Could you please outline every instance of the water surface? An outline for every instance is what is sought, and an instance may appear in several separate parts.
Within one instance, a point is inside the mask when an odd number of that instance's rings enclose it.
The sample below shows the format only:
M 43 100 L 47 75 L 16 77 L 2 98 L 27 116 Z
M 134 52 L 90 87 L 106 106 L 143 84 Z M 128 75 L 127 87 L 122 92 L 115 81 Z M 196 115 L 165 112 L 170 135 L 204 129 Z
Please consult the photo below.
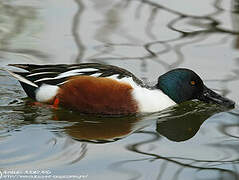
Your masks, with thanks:
M 184 67 L 192 69 L 200 75 L 208 87 L 227 97 L 239 103 L 239 20 L 239 2 L 235 0 L 208 0 L 198 1 L 183 0 L 179 1 L 147 0 L 60 0 L 30 0 L 14 1 L 2 0 L 0 4 L 0 65 L 5 68 L 8 63 L 34 63 L 41 64 L 95 62 L 116 65 L 128 69 L 146 82 L 154 83 L 158 76 L 171 69 L 178 67 Z M 74 179 L 148 179 L 235 179 L 239 179 L 239 108 L 228 110 L 218 106 L 205 104 L 197 102 L 188 102 L 176 107 L 160 112 L 149 115 L 141 115 L 126 117 L 99 117 L 82 115 L 62 109 L 58 110 L 53 110 L 46 106 L 32 106 L 32 101 L 28 99 L 17 81 L 9 76 L 6 72 L 0 71 L 0 172 L 10 174 L 10 170 L 26 175 L 48 175 L 48 179 L 56 179 L 67 175 Z M 12 179 L 19 179 L 18 175 Z

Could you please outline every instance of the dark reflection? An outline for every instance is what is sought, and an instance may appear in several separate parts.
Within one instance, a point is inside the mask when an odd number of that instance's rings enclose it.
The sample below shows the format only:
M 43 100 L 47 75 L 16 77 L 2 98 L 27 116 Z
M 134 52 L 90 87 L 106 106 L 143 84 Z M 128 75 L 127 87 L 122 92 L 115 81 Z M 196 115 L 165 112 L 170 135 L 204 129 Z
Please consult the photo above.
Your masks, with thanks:
M 222 107 L 216 105 L 208 104 L 204 104 L 200 102 L 196 101 L 190 101 L 192 102 L 187 102 L 182 104 L 178 106 L 173 107 L 167 116 L 159 119 L 157 123 L 157 127 L 156 131 L 160 134 L 166 137 L 170 140 L 180 142 L 178 141 L 183 141 L 187 140 L 191 138 L 197 133 L 204 121 L 214 114 L 223 110 Z
M 76 140 L 83 141 L 93 142 L 98 143 L 103 143 L 116 141 L 123 138 L 140 129 L 152 123 L 150 120 L 145 121 L 142 117 L 138 116 L 120 117 L 102 117 L 91 115 L 84 115 L 77 112 L 73 112 L 62 110 L 54 112 L 53 119 L 59 121 L 66 121 L 73 124 L 65 126 L 62 130 L 71 137 Z
M 63 131 L 74 139 L 81 141 L 87 141 L 99 143 L 112 142 L 123 138 L 145 127 L 157 123 L 156 130 L 160 135 L 167 137 L 170 141 L 185 141 L 193 137 L 197 133 L 204 121 L 214 114 L 220 112 L 227 110 L 223 107 L 213 104 L 205 104 L 201 102 L 197 101 L 190 101 L 160 112 L 152 114 L 147 115 L 143 115 L 120 117 L 102 117 L 91 115 L 84 115 L 77 112 L 73 112 L 65 110 L 61 110 L 55 111 L 52 119 L 59 121 L 64 121 L 74 123 L 70 125 L 63 128 Z

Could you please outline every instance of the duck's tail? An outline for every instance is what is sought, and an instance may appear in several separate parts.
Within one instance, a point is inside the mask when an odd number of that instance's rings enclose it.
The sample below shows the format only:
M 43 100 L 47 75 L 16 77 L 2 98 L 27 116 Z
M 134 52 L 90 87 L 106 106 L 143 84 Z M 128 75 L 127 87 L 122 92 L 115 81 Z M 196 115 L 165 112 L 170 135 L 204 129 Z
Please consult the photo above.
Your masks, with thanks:
M 7 72 L 12 76 L 18 80 L 23 88 L 27 95 L 32 98 L 35 99 L 35 91 L 39 86 L 33 82 L 26 78 L 26 76 L 29 74 L 26 72 L 14 72 L 9 70 L 5 68 L 0 67 L 0 70 L 2 70 Z
M 6 71 L 7 72 L 19 81 L 21 82 L 37 88 L 39 86 L 29 80 L 27 79 L 23 76 L 25 73 L 19 72 L 14 72 L 4 68 L 0 68 L 0 70 Z

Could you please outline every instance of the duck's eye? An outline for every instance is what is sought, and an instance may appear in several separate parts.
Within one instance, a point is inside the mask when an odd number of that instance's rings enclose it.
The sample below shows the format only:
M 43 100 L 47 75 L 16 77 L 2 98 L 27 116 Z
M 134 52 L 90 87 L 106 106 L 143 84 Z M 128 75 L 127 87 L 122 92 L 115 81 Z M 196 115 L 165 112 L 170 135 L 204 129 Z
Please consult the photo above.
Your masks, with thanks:
M 191 82 L 190 80 L 190 84 L 194 86 L 196 83 L 193 79 Z

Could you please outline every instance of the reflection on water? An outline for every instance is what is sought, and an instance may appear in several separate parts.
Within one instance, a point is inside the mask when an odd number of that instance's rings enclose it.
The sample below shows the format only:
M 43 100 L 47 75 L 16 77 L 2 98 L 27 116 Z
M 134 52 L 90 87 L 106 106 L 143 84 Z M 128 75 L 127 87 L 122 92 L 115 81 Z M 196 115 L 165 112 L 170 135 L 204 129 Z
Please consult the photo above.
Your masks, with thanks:
M 238 49 L 239 19 L 238 0 L 191 1 L 185 0 L 178 2 L 171 0 L 166 1 L 158 0 L 92 0 L 88 1 L 76 0 L 61 0 L 42 1 L 34 0 L 12 1 L 2 0 L 0 4 L 0 65 L 4 66 L 9 63 L 64 63 L 99 62 L 122 66 L 131 71 L 147 82 L 155 81 L 159 75 L 170 69 L 177 67 L 185 67 L 195 70 L 205 81 L 207 85 L 239 103 L 238 89 L 239 72 Z M 39 107 L 32 106 L 18 83 L 4 72 L 0 71 L 0 169 L 50 169 L 53 174 L 70 174 L 74 175 L 88 174 L 88 179 L 141 179 L 238 179 L 239 161 L 238 145 L 239 131 L 239 114 L 238 107 L 232 110 L 226 110 L 214 105 L 208 105 L 197 102 L 188 102 L 164 111 L 148 115 L 140 115 L 128 117 L 102 117 L 88 116 L 62 110 L 54 111 L 45 106 Z
M 58 121 L 62 121 L 73 122 L 73 124 L 69 126 L 63 128 L 64 132 L 70 136 L 74 139 L 81 141 L 86 141 L 98 143 L 103 143 L 116 141 L 129 135 L 135 131 L 142 128 L 151 123 L 151 121 L 142 121 L 143 117 L 132 116 L 128 117 L 103 117 L 84 115 L 74 112 L 63 111 L 55 112 L 53 119 Z
M 170 113 L 165 117 L 159 119 L 157 125 L 157 132 L 162 135 L 173 141 L 177 141 L 178 142 L 187 140 L 191 138 L 197 133 L 204 121 L 208 119 L 209 117 L 218 112 L 222 111 L 222 109 L 218 106 L 207 104 L 208 105 L 198 102 L 192 102 L 188 103 L 188 102 L 178 106 L 174 107 Z
M 179 106 L 176 106 L 161 112 L 150 114 L 152 115 L 141 115 L 125 117 L 103 117 L 84 115 L 80 114 L 76 112 L 62 111 L 56 111 L 52 119 L 59 121 L 75 122 L 71 125 L 63 128 L 64 132 L 70 136 L 74 139 L 81 141 L 86 141 L 98 143 L 111 142 L 124 138 L 135 132 L 136 132 L 152 124 L 157 123 L 157 127 L 156 130 L 160 135 L 164 136 L 173 141 L 184 141 L 189 139 L 193 137 L 198 131 L 203 122 L 211 116 L 216 113 L 225 110 L 224 108 L 216 105 L 211 105 L 205 104 L 197 101 L 195 102 L 187 102 Z

